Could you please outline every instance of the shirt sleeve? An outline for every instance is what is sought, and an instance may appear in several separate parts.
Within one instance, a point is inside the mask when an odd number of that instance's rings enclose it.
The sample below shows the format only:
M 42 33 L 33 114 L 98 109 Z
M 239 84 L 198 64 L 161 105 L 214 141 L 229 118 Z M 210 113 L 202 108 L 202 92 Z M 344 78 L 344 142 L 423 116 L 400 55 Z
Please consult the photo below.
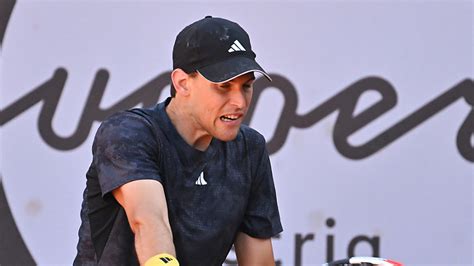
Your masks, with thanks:
M 252 186 L 246 211 L 242 225 L 240 230 L 250 236 L 258 238 L 269 238 L 283 231 L 278 208 L 276 194 L 269 156 L 265 146 L 265 139 L 259 133 L 256 143 L 250 145 L 255 145 L 255 147 L 250 150 L 258 149 L 254 152 L 252 152 L 250 163 L 252 164 Z
M 162 182 L 162 179 L 159 174 L 159 166 L 158 162 L 159 144 L 150 122 L 145 118 L 137 114 L 125 111 L 117 114 L 104 121 L 97 131 L 93 146 L 93 160 L 97 172 L 103 198 L 108 193 L 122 185 L 131 181 L 143 179 L 152 179 Z

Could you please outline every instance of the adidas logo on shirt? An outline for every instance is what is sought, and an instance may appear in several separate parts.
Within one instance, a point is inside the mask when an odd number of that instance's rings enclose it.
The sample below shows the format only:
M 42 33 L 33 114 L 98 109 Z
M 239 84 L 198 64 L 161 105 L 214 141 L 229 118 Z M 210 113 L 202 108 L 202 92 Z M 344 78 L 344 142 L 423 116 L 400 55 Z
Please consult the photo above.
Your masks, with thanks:
M 229 53 L 239 51 L 246 51 L 246 50 L 238 40 L 235 40 L 231 47 L 228 51 Z
M 199 186 L 203 186 L 207 185 L 207 181 L 204 178 L 204 172 L 201 172 L 200 176 L 198 178 L 195 183 L 195 184 Z

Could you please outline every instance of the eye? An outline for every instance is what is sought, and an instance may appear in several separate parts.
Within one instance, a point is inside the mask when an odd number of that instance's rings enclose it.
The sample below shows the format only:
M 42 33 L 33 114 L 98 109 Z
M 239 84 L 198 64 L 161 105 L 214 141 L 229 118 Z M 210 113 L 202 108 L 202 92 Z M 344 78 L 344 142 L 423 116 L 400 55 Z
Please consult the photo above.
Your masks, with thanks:
M 230 88 L 232 86 L 228 83 L 222 83 L 224 84 L 220 84 L 219 87 L 219 88 L 226 89 Z
M 247 91 L 252 89 L 253 88 L 253 84 L 252 83 L 248 83 L 243 85 L 243 89 Z

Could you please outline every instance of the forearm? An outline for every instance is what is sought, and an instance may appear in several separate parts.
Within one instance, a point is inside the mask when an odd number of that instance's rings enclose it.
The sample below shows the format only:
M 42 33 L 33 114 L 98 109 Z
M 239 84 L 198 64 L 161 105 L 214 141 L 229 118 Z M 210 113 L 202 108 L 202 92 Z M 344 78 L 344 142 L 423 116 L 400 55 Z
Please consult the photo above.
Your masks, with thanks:
M 135 239 L 135 244 L 136 252 L 141 266 L 150 258 L 158 254 L 167 253 L 176 256 L 175 248 L 173 242 L 172 234 L 170 229 L 167 225 L 161 224 L 139 224 L 134 227 Z
M 175 257 L 176 255 L 171 228 L 168 218 L 167 204 L 163 188 L 160 182 L 152 180 L 140 180 L 130 182 L 118 188 L 113 191 L 114 196 L 125 210 L 131 229 L 135 236 L 135 247 L 138 259 L 142 266 L 148 259 L 156 255 L 163 253 L 167 253 Z

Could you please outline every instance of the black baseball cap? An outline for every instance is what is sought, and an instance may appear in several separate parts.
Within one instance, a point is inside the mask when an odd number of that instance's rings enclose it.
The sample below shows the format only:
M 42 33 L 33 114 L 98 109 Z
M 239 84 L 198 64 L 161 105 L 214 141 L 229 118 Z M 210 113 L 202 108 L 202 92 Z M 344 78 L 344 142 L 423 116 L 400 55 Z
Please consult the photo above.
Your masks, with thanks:
M 270 80 L 272 79 L 255 60 L 256 54 L 252 51 L 249 36 L 242 27 L 236 23 L 225 19 L 209 16 L 206 17 L 187 26 L 177 35 L 173 50 L 173 69 L 179 68 L 188 73 L 197 71 L 208 80 L 215 83 L 226 82 L 239 76 L 251 72 L 258 72 L 262 74 Z

